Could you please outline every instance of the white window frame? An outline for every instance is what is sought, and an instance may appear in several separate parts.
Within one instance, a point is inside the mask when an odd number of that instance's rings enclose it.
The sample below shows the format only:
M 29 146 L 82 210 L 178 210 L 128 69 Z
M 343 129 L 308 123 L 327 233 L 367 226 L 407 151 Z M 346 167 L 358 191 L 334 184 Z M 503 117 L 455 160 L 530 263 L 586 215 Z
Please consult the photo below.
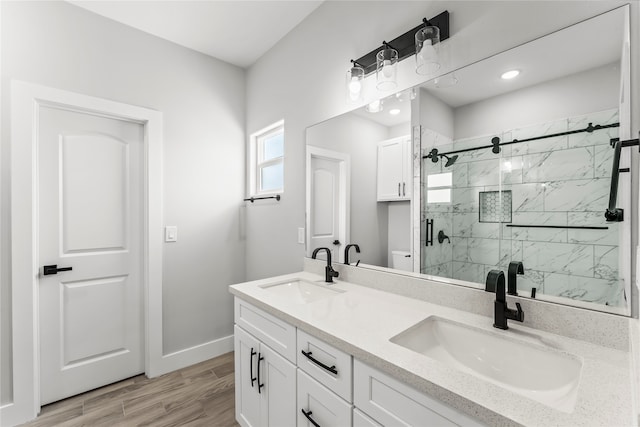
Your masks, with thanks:
M 284 193 L 284 161 L 285 159 L 283 147 L 283 156 L 265 161 L 260 158 L 262 153 L 261 146 L 263 140 L 271 135 L 282 132 L 284 140 L 284 120 L 280 120 L 252 134 L 249 139 L 249 144 L 248 191 L 250 197 L 257 196 L 272 195 Z M 283 180 L 282 187 L 278 189 L 261 190 L 260 185 L 260 173 L 262 169 L 268 166 L 276 165 L 281 163 L 283 166 Z

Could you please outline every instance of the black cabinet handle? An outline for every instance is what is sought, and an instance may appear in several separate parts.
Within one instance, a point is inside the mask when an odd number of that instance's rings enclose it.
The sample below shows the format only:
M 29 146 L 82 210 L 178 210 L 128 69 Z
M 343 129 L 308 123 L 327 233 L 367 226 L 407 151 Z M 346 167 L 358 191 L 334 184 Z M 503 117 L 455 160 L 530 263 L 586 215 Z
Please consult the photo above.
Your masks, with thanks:
M 311 361 L 317 365 L 330 372 L 337 375 L 338 373 L 337 369 L 336 369 L 335 365 L 334 365 L 330 367 L 324 364 L 316 359 L 312 357 L 312 352 L 306 352 L 303 350 L 301 350 L 301 353 Z
M 251 385 L 252 389 L 254 386 L 254 382 L 255 382 L 257 378 L 253 376 L 253 357 L 257 354 L 252 347 L 251 349 L 250 362 L 250 369 Z
M 260 366 L 260 362 L 265 359 L 261 355 L 261 353 L 258 353 L 258 358 L 257 373 L 258 389 L 259 395 L 261 392 L 261 388 L 266 384 L 262 383 L 261 385 L 260 373 L 261 371 Z
M 57 265 L 47 265 L 43 266 L 43 275 L 53 275 L 63 271 L 71 271 L 73 267 L 64 267 L 58 268 Z
M 400 198 L 401 194 L 400 190 L 401 188 L 401 184 L 399 181 L 398 186 L 398 195 Z
M 402 189 L 403 196 L 406 196 L 406 184 L 407 183 L 403 182 L 402 187 L 403 191 Z
M 304 409 L 301 409 L 301 411 L 306 418 L 316 427 L 322 427 L 310 416 L 312 415 L 312 411 L 308 411 L 307 413 Z

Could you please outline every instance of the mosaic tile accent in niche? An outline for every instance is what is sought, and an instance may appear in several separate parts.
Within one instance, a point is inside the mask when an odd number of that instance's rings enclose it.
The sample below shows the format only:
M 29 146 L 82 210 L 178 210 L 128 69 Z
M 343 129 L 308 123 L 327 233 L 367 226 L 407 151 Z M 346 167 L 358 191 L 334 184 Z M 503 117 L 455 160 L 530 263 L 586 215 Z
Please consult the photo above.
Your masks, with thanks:
M 510 190 L 501 191 L 502 195 L 502 201 L 501 199 L 499 191 L 489 191 L 479 192 L 479 222 L 490 222 L 495 223 L 499 222 L 508 223 L 512 223 L 512 194 Z

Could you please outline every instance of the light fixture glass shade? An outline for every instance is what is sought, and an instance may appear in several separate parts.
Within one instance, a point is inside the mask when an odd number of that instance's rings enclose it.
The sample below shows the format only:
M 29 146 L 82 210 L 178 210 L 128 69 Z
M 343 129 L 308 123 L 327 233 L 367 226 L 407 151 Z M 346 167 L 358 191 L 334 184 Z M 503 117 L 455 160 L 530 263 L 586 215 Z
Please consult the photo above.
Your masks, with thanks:
M 390 48 L 385 48 L 377 53 L 376 58 L 377 63 L 376 76 L 377 81 L 376 86 L 379 90 L 385 91 L 394 90 L 397 86 L 397 72 L 398 54 L 397 50 Z
M 417 31 L 415 35 L 416 55 L 416 73 L 422 75 L 430 75 L 439 70 L 441 66 L 438 52 L 440 45 L 440 31 L 438 27 L 432 26 L 427 26 Z
M 364 70 L 363 68 L 357 65 L 355 65 L 347 71 L 346 76 L 346 85 L 347 103 L 358 103 L 363 101 Z

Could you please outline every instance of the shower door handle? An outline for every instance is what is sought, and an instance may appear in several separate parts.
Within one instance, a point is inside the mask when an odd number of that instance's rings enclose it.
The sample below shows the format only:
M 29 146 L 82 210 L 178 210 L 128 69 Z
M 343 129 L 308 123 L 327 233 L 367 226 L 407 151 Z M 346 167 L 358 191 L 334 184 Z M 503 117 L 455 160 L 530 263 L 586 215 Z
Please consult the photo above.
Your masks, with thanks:
M 426 222 L 425 236 L 426 244 L 425 246 L 433 246 L 433 224 L 434 220 L 432 219 L 427 219 Z

